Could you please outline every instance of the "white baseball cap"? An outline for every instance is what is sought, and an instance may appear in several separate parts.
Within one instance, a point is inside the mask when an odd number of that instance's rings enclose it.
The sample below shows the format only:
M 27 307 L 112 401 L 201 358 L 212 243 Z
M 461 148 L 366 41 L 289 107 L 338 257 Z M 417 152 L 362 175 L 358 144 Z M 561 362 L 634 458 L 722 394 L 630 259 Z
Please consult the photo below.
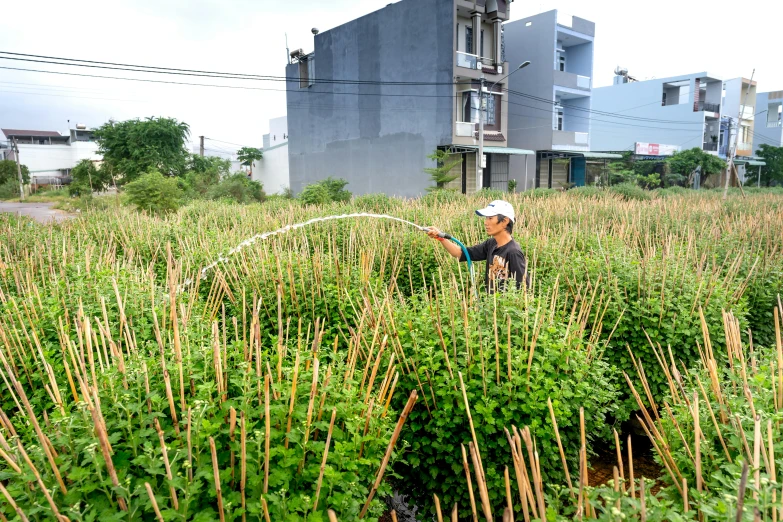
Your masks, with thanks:
M 509 218 L 512 223 L 515 222 L 515 213 L 513 207 L 509 202 L 502 200 L 494 200 L 485 208 L 476 210 L 476 215 L 487 217 L 502 215 Z

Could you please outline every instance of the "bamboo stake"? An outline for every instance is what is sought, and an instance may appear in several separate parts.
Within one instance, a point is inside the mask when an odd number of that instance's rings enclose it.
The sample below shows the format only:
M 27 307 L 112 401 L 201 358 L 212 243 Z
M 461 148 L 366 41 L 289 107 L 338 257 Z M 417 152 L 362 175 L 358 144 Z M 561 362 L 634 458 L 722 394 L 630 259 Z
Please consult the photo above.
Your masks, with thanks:
M 684 477 L 682 482 L 683 490 L 683 509 L 684 513 L 688 513 L 689 511 L 688 489 L 687 482 L 687 481 Z
M 483 512 L 487 522 L 492 522 L 493 518 L 491 512 L 491 508 L 488 497 L 485 493 L 486 484 L 478 470 L 480 467 L 475 446 L 472 441 L 468 445 L 469 451 L 476 475 L 477 486 L 480 494 L 480 498 Z
M 566 478 L 571 495 L 573 498 L 573 488 L 567 463 L 563 448 L 559 431 L 551 398 L 547 398 L 547 402 L 556 437 L 556 440 L 561 458 L 562 463 Z
M 486 483 L 485 477 L 476 435 L 473 422 L 463 378 L 461 372 L 458 372 L 463 397 L 467 416 L 469 421 L 469 425 L 478 463 L 476 470 L 477 478 L 477 484 L 482 502 L 483 505 L 486 497 L 488 503 L 488 492 L 482 488 L 482 484 Z M 478 476 L 480 473 L 480 480 L 478 480 Z
M 436 512 L 436 517 L 438 522 L 443 522 L 443 518 L 439 499 L 437 495 L 433 494 L 434 501 Z
M 615 428 L 613 432 L 615 440 L 617 457 L 619 472 L 620 479 L 623 481 L 622 490 L 625 491 L 625 477 L 623 469 L 624 468 L 623 464 L 622 453 L 620 445 L 619 435 Z
M 161 513 L 151 487 L 149 483 L 145 481 L 145 488 L 152 505 L 154 511 L 156 515 L 158 522 L 164 522 L 164 519 Z
M 753 491 L 753 496 L 754 500 L 758 500 L 761 483 L 760 472 L 761 465 L 760 464 L 761 436 L 761 429 L 760 416 L 756 415 L 754 422 L 754 453 L 753 455 L 754 459 L 753 463 L 754 471 L 755 488 Z
M 701 465 L 701 434 L 700 427 L 699 404 L 699 399 L 698 392 L 694 392 L 692 407 L 692 413 L 694 424 L 695 452 L 696 481 L 697 491 L 701 494 L 703 491 L 703 481 Z
M 17 514 L 20 518 L 22 522 L 29 522 L 29 520 L 25 514 L 22 510 L 15 502 L 7 490 L 4 486 L 2 482 L 0 482 L 0 491 L 6 499 L 8 503 Z
M 290 400 L 284 446 L 288 450 L 289 440 L 289 436 L 291 429 L 292 417 L 295 403 L 297 382 L 298 380 L 298 375 L 300 360 L 299 350 L 297 350 L 292 380 Z
M 742 522 L 743 515 L 743 511 L 749 467 L 747 459 L 743 459 L 743 467 L 739 487 L 737 500 L 736 515 L 735 522 Z
M 188 478 L 189 482 L 193 482 L 193 475 L 192 452 L 192 440 L 191 436 L 192 420 L 192 413 L 190 405 L 187 410 L 187 430 L 186 434 L 188 466 Z
M 214 438 L 210 437 L 209 440 L 212 459 L 213 474 L 217 499 L 219 516 L 221 522 L 225 522 L 225 518 L 223 506 L 222 491 L 221 491 L 219 471 L 216 450 Z
M 406 405 L 402 412 L 392 436 L 383 459 L 374 484 L 371 490 L 367 500 L 359 516 L 359 520 L 363 518 L 369 508 L 371 502 L 379 486 L 397 440 L 404 424 L 417 399 L 417 393 L 414 389 L 410 395 Z
M 247 473 L 246 458 L 246 438 L 247 440 L 245 415 L 243 410 L 240 415 L 240 449 L 241 453 L 240 462 L 240 486 L 241 500 L 243 512 L 242 517 L 243 522 L 246 522 L 246 477 Z
M 478 518 L 476 504 L 472 484 L 467 456 L 464 444 L 461 444 L 461 448 L 463 459 L 463 464 L 466 476 L 471 507 L 474 522 L 478 522 Z
M 509 475 L 509 471 L 507 466 L 505 466 L 504 471 L 504 478 L 506 495 L 506 499 L 507 503 L 506 512 L 504 512 L 503 520 L 506 521 L 513 522 L 513 501 L 512 501 L 510 484 Z M 506 515 L 509 514 L 509 517 Z
M 266 499 L 262 496 L 261 499 L 262 508 L 265 520 L 265 522 L 271 522 L 268 506 Z M 332 514 L 334 513 L 333 511 Z M 336 516 L 335 519 L 336 521 Z
M 157 432 L 159 439 L 167 478 L 169 482 L 169 487 L 173 506 L 175 511 L 179 509 L 178 499 L 176 491 L 173 485 L 173 477 L 167 452 L 164 435 L 157 418 L 154 418 L 154 426 Z
M 48 490 L 42 480 L 40 474 L 24 449 L 19 439 L 17 439 L 17 446 L 23 458 L 32 471 L 41 490 L 44 494 L 54 514 L 56 520 L 60 521 L 62 518 L 56 505 Z
M 768 473 L 769 477 L 772 482 L 776 482 L 777 479 L 774 456 L 774 450 L 772 426 L 772 421 L 768 419 L 767 426 L 767 447 L 769 452 L 769 456 L 768 460 L 769 464 Z M 773 522 L 777 522 L 778 509 L 772 508 L 772 518 Z M 772 498 L 772 503 L 775 504 L 777 499 L 777 491 L 773 489 Z
M 458 507 L 456 502 L 455 501 L 451 514 L 451 522 L 458 522 Z
M 627 446 L 629 469 L 629 475 L 631 498 L 635 500 L 635 485 L 633 465 L 632 442 L 631 436 L 629 433 L 627 441 Z
M 333 408 L 332 414 L 325 444 L 324 452 L 319 474 L 313 508 L 312 512 L 315 512 L 317 508 L 323 477 L 325 472 L 325 466 L 327 461 L 331 439 L 332 434 L 337 412 L 337 408 Z
M 270 375 L 268 372 L 265 376 L 265 399 L 264 397 L 265 405 L 265 441 L 264 474 L 263 493 L 265 496 L 268 492 L 268 486 L 270 463 L 270 431 L 271 427 L 270 412 L 270 404 L 269 391 Z
M 642 476 L 640 480 L 640 516 L 641 522 L 646 522 L 647 517 L 646 510 L 645 485 L 645 478 Z
M 330 522 L 339 522 L 335 512 L 332 509 L 328 510 L 328 517 Z M 396 514 L 392 509 L 392 516 L 393 522 L 397 522 L 396 519 Z M 269 522 L 269 520 L 266 521 Z

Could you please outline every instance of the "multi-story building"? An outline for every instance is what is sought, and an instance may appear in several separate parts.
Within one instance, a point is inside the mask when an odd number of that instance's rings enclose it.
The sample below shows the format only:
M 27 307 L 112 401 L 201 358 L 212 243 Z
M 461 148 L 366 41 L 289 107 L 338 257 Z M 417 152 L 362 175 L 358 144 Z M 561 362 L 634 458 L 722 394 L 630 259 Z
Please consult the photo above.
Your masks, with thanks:
M 11 145 L 15 141 L 19 149 L 20 162 L 28 167 L 31 177 L 31 184 L 36 185 L 60 184 L 65 180 L 69 179 L 70 170 L 83 160 L 87 159 L 99 163 L 103 158 L 98 152 L 98 144 L 93 138 L 93 133 L 83 125 L 77 125 L 76 129 L 70 129 L 69 135 L 63 135 L 56 131 L 25 130 L 11 129 L 0 129 L 7 139 L 8 147 L 3 149 L 2 154 L 4 159 L 16 159 L 15 153 Z
M 269 123 L 270 133 L 263 135 L 263 156 L 261 160 L 254 162 L 253 169 L 253 176 L 254 180 L 261 182 L 268 193 L 279 193 L 290 187 L 289 170 L 287 116 L 271 119 Z
M 615 151 L 635 150 L 639 154 L 639 149 L 652 150 L 661 156 L 670 155 L 675 151 L 698 147 L 712 154 L 725 156 L 730 140 L 728 124 L 721 125 L 721 103 L 723 96 L 723 80 L 704 72 L 680 76 L 634 82 L 626 75 L 618 75 L 614 85 L 593 90 L 593 109 L 597 115 L 592 120 L 606 120 L 592 134 L 591 143 L 594 150 Z
M 435 165 L 427 156 L 437 149 L 446 150 L 464 160 L 454 171 L 458 178 L 450 185 L 470 194 L 480 187 L 506 188 L 509 177 L 509 154 L 527 154 L 531 151 L 508 149 L 508 104 L 504 77 L 510 72 L 504 55 L 503 23 L 509 19 L 510 0 L 401 0 L 373 13 L 319 34 L 315 28 L 314 52 L 307 54 L 300 50 L 292 53 L 293 62 L 286 67 L 290 184 L 295 194 L 308 184 L 330 176 L 348 179 L 348 189 L 357 194 L 380 192 L 402 196 L 418 196 L 433 184 L 423 169 Z M 478 125 L 482 110 L 485 115 L 485 162 L 478 163 Z M 485 165 L 481 178 L 475 174 Z
M 756 100 L 756 107 L 757 117 L 754 122 L 753 147 L 754 152 L 758 150 L 761 144 L 765 143 L 772 146 L 783 147 L 783 90 L 775 91 L 757 94 Z
M 721 129 L 724 134 L 728 128 L 731 137 L 729 147 L 736 142 L 736 156 L 745 157 L 750 157 L 754 155 L 753 142 L 753 132 L 757 101 L 757 83 L 742 77 L 724 81 L 721 109 Z M 718 151 L 722 157 L 726 155 L 725 151 Z
M 582 18 L 566 16 L 557 9 L 509 23 L 504 26 L 506 57 L 511 65 L 527 60 L 532 63 L 526 70 L 509 78 L 511 102 L 509 113 L 509 146 L 530 148 L 536 151 L 535 173 L 526 177 L 520 188 L 524 189 L 538 187 L 561 188 L 570 183 L 584 185 L 586 159 L 605 156 L 591 153 L 591 120 L 593 63 L 595 24 Z M 526 159 L 513 157 L 511 171 L 517 173 L 524 170 Z

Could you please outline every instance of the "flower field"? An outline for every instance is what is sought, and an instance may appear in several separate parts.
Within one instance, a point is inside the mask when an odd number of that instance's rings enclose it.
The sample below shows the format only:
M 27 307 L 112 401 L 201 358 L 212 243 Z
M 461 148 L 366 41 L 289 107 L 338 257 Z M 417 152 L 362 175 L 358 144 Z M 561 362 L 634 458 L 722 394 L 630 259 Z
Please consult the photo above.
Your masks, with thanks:
M 418 507 L 418 520 L 736 520 L 782 520 L 783 356 L 779 294 L 783 285 L 783 197 L 761 191 L 724 200 L 716 193 L 663 193 L 643 202 L 601 192 L 575 190 L 560 194 L 536 191 L 510 197 L 518 215 L 513 236 L 528 256 L 532 289 L 491 296 L 473 286 L 467 269 L 416 228 L 397 221 L 369 217 L 326 221 L 247 242 L 249 237 L 319 217 L 355 213 L 387 214 L 423 226 L 434 225 L 469 245 L 485 240 L 483 224 L 473 213 L 496 195 L 466 198 L 439 192 L 409 202 L 375 195 L 318 207 L 280 199 L 253 206 L 197 201 L 163 218 L 112 206 L 57 225 L 44 226 L 8 215 L 0 219 L 0 520 L 121 521 L 152 520 L 389 520 L 387 500 L 396 490 Z M 662 477 L 634 476 L 627 427 L 631 419 L 650 437 Z M 618 456 L 615 480 L 589 488 L 590 461 L 597 449 L 610 447 Z

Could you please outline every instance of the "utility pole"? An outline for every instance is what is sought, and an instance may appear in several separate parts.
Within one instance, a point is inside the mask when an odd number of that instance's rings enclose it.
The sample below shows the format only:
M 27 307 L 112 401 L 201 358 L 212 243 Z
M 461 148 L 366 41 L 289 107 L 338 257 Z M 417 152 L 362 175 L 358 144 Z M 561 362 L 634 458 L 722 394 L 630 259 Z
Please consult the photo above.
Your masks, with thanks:
M 728 191 L 731 175 L 735 168 L 734 163 L 734 159 L 736 154 L 741 126 L 741 120 L 746 106 L 749 93 L 755 74 L 755 68 L 752 73 L 738 119 L 737 134 L 732 147 L 731 150 L 724 189 L 723 199 L 726 200 L 728 196 Z M 742 187 L 737 174 L 737 179 L 741 189 Z
M 20 200 L 24 200 L 24 195 L 23 180 L 20 161 L 18 143 L 16 137 L 14 137 L 13 142 L 14 140 L 15 157 L 17 165 L 18 176 L 20 192 Z
M 204 145 L 205 136 L 200 136 L 200 156 L 203 157 L 204 157 L 205 148 Z
M 480 89 L 479 93 L 480 97 L 479 118 L 479 143 L 478 154 L 476 164 L 476 192 L 480 192 L 483 187 L 483 161 L 484 155 L 483 151 L 484 147 L 484 113 L 488 108 L 488 103 L 485 103 L 484 91 L 485 77 L 483 72 L 480 78 Z M 497 84 L 506 79 L 516 72 L 530 65 L 531 61 L 525 61 L 508 74 L 490 86 L 488 95 L 492 97 L 494 88 Z
M 480 192 L 483 187 L 483 159 L 484 137 L 484 112 L 486 107 L 484 95 L 485 77 L 482 72 L 480 79 L 480 83 L 479 92 L 480 96 L 479 111 L 479 139 L 478 152 L 476 164 L 476 193 Z

